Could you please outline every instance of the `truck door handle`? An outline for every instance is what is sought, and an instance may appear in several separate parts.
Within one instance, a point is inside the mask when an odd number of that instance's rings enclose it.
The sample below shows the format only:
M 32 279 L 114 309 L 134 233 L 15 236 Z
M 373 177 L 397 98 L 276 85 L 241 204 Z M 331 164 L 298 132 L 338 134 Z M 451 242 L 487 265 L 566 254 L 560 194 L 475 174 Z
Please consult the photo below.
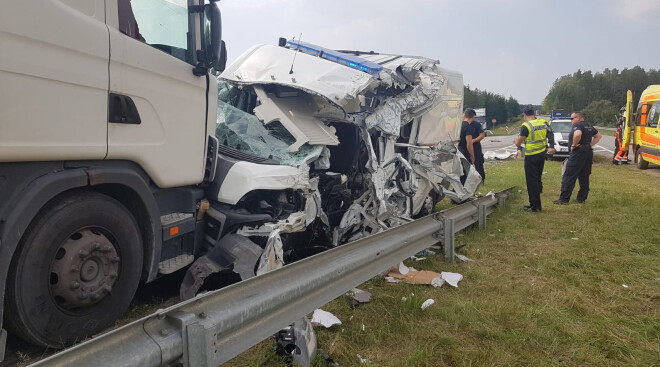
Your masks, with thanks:
M 108 102 L 108 121 L 111 123 L 136 124 L 141 124 L 141 120 L 136 106 L 132 99 L 128 96 L 115 93 L 109 93 Z

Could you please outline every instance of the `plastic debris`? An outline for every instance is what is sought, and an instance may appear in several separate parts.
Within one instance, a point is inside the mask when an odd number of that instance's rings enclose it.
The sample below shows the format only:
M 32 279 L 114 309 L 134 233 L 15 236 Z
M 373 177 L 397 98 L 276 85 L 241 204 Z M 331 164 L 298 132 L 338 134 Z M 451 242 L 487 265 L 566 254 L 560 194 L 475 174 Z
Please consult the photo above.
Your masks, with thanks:
M 456 257 L 461 260 L 465 262 L 472 262 L 475 261 L 471 259 L 464 255 L 460 254 L 455 254 Z
M 392 283 L 400 283 L 401 281 L 401 280 L 390 276 L 386 276 L 385 279 L 387 282 Z
M 623 284 L 621 285 L 625 288 L 629 288 L 629 286 L 625 284 Z
M 443 279 L 439 277 L 437 278 L 432 279 L 431 285 L 434 287 L 438 288 L 445 284 L 446 281 Z
M 358 354 L 357 356 L 360 362 L 360 363 L 365 364 L 371 363 L 371 361 L 365 358 L 364 358 Z
M 428 299 L 422 303 L 421 308 L 423 310 L 427 309 L 430 306 L 436 302 L 432 299 Z
M 327 328 L 329 328 L 335 325 L 342 325 L 341 321 L 335 316 L 331 313 L 320 309 L 316 309 L 313 314 L 311 322 L 317 325 L 321 325 Z
M 464 279 L 462 275 L 458 273 L 446 272 L 442 272 L 441 274 L 441 278 L 445 280 L 448 284 L 454 287 L 458 287 L 458 282 Z
M 576 237 L 574 237 L 572 238 L 571 239 L 576 241 L 580 239 Z

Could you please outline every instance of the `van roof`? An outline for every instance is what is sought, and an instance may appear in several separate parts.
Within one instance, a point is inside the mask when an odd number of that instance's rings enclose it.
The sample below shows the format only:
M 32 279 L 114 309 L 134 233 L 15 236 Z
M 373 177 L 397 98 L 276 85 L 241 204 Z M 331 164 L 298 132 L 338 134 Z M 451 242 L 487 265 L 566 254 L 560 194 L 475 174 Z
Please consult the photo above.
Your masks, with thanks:
M 659 94 L 660 92 L 660 85 L 650 85 L 644 90 L 641 96 L 642 100 L 645 96 L 649 95 L 654 94 Z

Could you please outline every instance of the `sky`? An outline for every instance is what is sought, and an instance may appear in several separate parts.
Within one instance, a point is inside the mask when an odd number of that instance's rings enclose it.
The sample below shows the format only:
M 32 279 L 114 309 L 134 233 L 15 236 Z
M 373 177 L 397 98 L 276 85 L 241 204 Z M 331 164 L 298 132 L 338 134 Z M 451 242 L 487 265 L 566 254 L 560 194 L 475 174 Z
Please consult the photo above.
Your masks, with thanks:
M 517 99 L 522 104 L 541 104 L 556 79 L 579 69 L 601 72 L 606 68 L 631 68 L 638 65 L 648 70 L 660 68 L 660 0 L 377 0 L 222 0 L 220 4 L 223 20 L 223 38 L 227 45 L 229 63 L 254 44 L 277 44 L 278 37 L 297 38 L 302 34 L 302 41 L 333 49 L 345 49 L 420 56 L 436 59 L 445 67 L 462 72 L 466 85 Z

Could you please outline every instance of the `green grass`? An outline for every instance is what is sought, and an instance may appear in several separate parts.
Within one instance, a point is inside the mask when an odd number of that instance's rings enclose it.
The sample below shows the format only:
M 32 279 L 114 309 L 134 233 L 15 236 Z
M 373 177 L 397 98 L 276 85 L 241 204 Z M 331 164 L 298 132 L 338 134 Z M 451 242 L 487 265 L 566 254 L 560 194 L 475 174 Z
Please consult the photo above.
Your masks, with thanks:
M 516 197 L 507 201 L 506 208 L 489 215 L 487 229 L 482 231 L 472 228 L 457 234 L 456 245 L 465 245 L 460 251 L 475 262 L 447 264 L 438 254 L 420 262 L 407 262 L 419 269 L 460 272 L 465 278 L 456 289 L 446 286 L 438 289 L 427 286 L 387 283 L 376 277 L 361 286 L 373 293 L 372 302 L 352 310 L 343 296 L 322 307 L 340 318 L 344 324 L 330 329 L 315 328 L 319 348 L 325 350 L 334 361 L 344 366 L 658 366 L 660 359 L 660 247 L 660 233 L 654 225 L 660 217 L 660 197 L 655 191 L 657 179 L 629 166 L 611 166 L 605 157 L 599 157 L 591 178 L 592 187 L 587 204 L 552 205 L 559 194 L 560 178 L 560 162 L 547 162 L 544 176 L 543 213 L 525 213 L 520 208 L 527 203 L 522 160 L 487 164 L 488 182 L 480 191 L 485 193 L 516 185 L 521 191 Z M 230 362 L 228 366 L 286 366 L 285 362 L 273 352 L 273 340 L 266 340 Z M 437 302 L 423 312 L 419 307 L 428 297 Z M 313 365 L 326 366 L 319 356 Z M 368 364 L 361 364 L 358 355 L 369 360 Z

